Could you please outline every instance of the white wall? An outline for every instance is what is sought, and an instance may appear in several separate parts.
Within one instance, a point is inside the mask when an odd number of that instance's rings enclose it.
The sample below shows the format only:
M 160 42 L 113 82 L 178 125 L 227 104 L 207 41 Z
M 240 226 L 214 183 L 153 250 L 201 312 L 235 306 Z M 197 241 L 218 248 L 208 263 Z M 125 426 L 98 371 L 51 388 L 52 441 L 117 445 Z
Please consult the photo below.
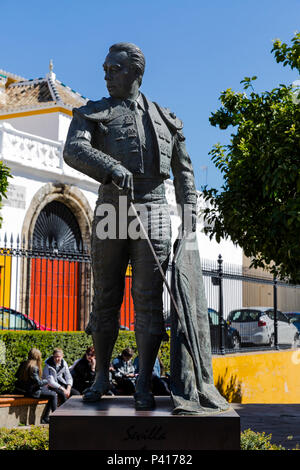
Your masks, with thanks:
M 224 263 L 228 263 L 240 266 L 242 265 L 243 256 L 243 252 L 240 247 L 235 245 L 229 240 L 223 240 L 219 243 L 214 239 L 210 240 L 208 236 L 203 233 L 200 227 L 197 233 L 200 255 L 201 259 L 217 260 L 220 253 Z
M 70 124 L 71 122 L 71 116 L 67 116 L 66 114 L 60 113 L 59 114 L 59 127 L 57 140 L 65 142 Z
M 54 113 L 42 114 L 8 119 L 4 120 L 9 123 L 16 129 L 24 132 L 56 141 L 61 140 L 59 136 L 63 133 L 60 129 L 60 115 L 59 111 Z
M 12 232 L 15 240 L 17 235 L 21 235 L 22 227 L 25 215 L 29 207 L 31 201 L 36 192 L 42 187 L 43 183 L 32 178 L 24 177 L 15 175 L 12 179 L 8 179 L 10 183 L 15 186 L 25 188 L 25 208 L 23 209 L 9 206 L 5 205 L 5 200 L 3 200 L 4 205 L 1 209 L 1 214 L 3 218 L 1 230 L 2 234 L 6 232 L 9 238 Z

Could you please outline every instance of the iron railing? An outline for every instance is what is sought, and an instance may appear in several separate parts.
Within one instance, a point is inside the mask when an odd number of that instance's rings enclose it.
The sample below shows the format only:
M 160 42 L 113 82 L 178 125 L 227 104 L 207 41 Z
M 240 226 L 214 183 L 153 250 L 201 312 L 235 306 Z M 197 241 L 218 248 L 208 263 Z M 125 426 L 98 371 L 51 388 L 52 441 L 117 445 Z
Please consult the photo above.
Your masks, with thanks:
M 92 287 L 91 282 L 91 259 L 87 248 L 83 246 L 66 251 L 60 251 L 55 245 L 43 247 L 22 241 L 17 237 L 15 245 L 12 236 L 9 243 L 5 235 L 0 253 L 0 329 L 35 329 L 55 331 L 64 331 L 83 330 L 87 323 L 91 306 Z

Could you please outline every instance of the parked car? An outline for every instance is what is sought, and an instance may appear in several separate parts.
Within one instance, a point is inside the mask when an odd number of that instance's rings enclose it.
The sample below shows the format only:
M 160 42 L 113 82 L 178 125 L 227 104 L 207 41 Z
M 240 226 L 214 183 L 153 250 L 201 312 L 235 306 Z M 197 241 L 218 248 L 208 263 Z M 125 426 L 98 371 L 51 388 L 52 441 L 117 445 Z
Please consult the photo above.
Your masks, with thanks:
M 211 345 L 212 349 L 219 349 L 220 343 L 220 337 L 219 316 L 218 312 L 212 308 L 208 308 L 208 315 L 210 327 L 210 333 Z M 224 347 L 227 349 L 240 349 L 241 343 L 239 333 L 236 329 L 232 327 L 225 322 L 224 325 Z M 171 325 L 171 319 L 169 311 L 167 315 L 166 314 L 165 325 L 166 329 L 170 329 Z
M 126 326 L 122 325 L 120 325 L 119 329 L 121 330 L 130 331 L 130 328 Z
M 220 333 L 219 316 L 218 312 L 214 309 L 208 307 L 208 314 L 210 326 L 210 330 L 211 342 L 212 349 L 219 349 L 220 343 Z M 241 341 L 240 336 L 238 330 L 234 328 L 225 322 L 224 325 L 224 345 L 225 349 L 239 349 L 241 346 Z
M 38 329 L 36 323 L 23 314 L 12 309 L 4 307 L 0 307 L 0 330 L 34 330 Z
M 4 307 L 0 307 L 0 330 L 31 330 L 54 331 L 58 331 L 52 328 L 46 327 L 38 322 L 23 314 L 10 308 Z
M 228 322 L 230 325 L 238 330 L 242 343 L 250 343 L 258 345 L 265 345 L 274 346 L 274 309 L 269 307 L 247 307 L 233 310 L 229 313 Z M 277 310 L 278 330 L 278 344 L 285 345 L 289 345 L 296 348 L 299 344 L 299 332 L 288 317 L 281 312 Z
M 300 312 L 284 312 L 285 315 L 290 319 L 293 324 L 298 330 L 300 333 Z

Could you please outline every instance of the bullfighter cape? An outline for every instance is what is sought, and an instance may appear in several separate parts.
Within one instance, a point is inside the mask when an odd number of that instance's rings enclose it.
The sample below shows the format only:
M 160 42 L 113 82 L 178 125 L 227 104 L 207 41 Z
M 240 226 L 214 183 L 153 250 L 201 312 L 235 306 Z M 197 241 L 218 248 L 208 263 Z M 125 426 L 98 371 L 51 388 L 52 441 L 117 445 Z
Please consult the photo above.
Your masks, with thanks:
M 171 302 L 171 346 L 170 357 L 171 395 L 174 405 L 173 414 L 196 414 L 209 413 L 228 410 L 229 405 L 216 388 L 214 384 L 213 375 L 211 353 L 210 330 L 207 305 L 204 287 L 196 232 L 193 232 L 179 240 L 175 251 L 172 266 L 172 274 L 171 289 L 178 309 Z

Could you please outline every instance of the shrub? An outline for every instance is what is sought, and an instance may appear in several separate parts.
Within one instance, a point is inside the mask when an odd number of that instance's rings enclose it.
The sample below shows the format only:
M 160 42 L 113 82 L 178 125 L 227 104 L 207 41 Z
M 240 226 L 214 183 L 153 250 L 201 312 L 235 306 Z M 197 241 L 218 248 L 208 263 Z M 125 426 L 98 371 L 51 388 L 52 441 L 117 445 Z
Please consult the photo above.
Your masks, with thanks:
M 49 450 L 49 432 L 47 427 L 31 426 L 31 429 L 24 429 L 16 428 L 10 429 L 0 428 L 0 450 Z
M 77 359 L 81 357 L 88 346 L 92 344 L 92 338 L 84 332 L 65 332 L 31 331 L 0 331 L 0 342 L 4 351 L 3 357 L 0 361 L 0 394 L 13 393 L 15 381 L 15 374 L 21 362 L 27 358 L 28 351 L 34 346 L 41 351 L 43 360 L 51 355 L 54 348 L 58 347 L 63 349 L 66 362 L 70 365 Z M 116 357 L 125 347 L 130 347 L 136 350 L 136 345 L 134 332 L 124 331 L 120 331 L 113 353 L 112 358 Z M 169 342 L 162 343 L 160 355 L 166 372 L 169 370 Z
M 241 450 L 285 450 L 285 448 L 280 445 L 272 444 L 271 442 L 272 434 L 265 435 L 265 431 L 261 433 L 252 431 L 250 428 L 241 433 Z

